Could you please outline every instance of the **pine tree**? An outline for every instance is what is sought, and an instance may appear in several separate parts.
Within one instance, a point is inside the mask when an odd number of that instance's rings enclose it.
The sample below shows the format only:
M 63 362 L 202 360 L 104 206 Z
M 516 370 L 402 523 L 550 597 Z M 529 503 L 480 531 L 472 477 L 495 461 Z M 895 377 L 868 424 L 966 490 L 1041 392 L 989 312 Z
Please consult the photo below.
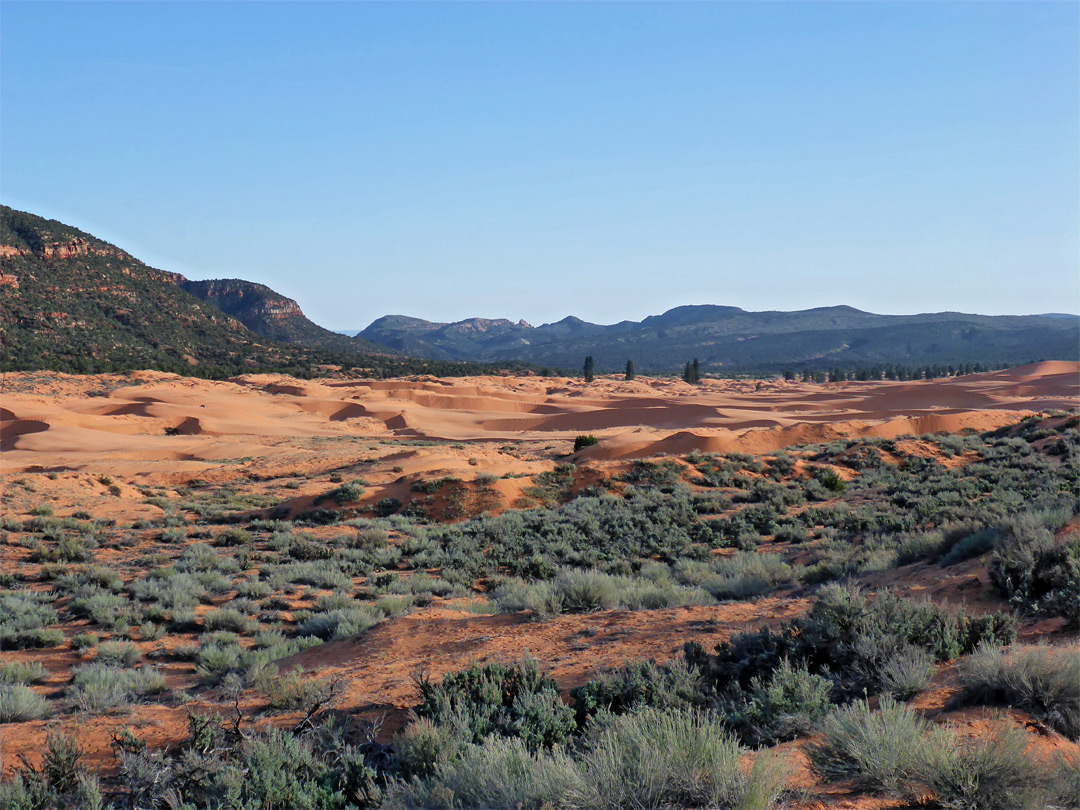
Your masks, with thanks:
M 692 364 L 687 360 L 683 373 L 683 381 L 688 383 L 692 383 Z
M 632 360 L 628 360 L 626 364 L 625 376 L 625 380 L 629 381 L 634 379 L 635 377 L 634 365 Z
M 583 370 L 583 374 L 585 383 L 591 383 L 594 379 L 594 358 L 590 355 L 585 358 Z
M 692 375 L 692 382 L 696 384 L 700 383 L 701 379 L 700 370 L 700 364 L 698 359 L 694 358 L 691 369 Z

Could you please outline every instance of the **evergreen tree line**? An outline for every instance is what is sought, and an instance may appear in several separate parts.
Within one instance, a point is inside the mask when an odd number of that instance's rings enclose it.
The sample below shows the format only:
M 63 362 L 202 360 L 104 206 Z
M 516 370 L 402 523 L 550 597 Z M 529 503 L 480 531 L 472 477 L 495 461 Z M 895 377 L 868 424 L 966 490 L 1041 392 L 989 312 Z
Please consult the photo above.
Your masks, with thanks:
M 784 370 L 783 375 L 785 380 L 792 381 L 799 379 L 803 382 L 830 382 L 886 380 L 896 381 L 925 380 L 960 376 L 1010 368 L 1008 363 L 989 364 L 968 362 L 960 364 L 911 366 L 903 365 L 879 365 L 858 368 L 853 370 L 836 368 L 825 370 L 804 368 L 800 374 L 792 370 Z
M 821 383 L 830 382 L 887 380 L 896 381 L 928 380 L 1001 370 L 1012 367 L 1010 363 L 975 363 L 968 362 L 955 364 L 902 365 L 888 364 L 850 369 L 834 368 L 827 370 L 805 367 L 800 373 L 789 369 L 782 372 L 784 380 Z M 702 380 L 700 362 L 698 358 L 686 362 L 681 376 L 686 383 L 697 384 Z M 583 369 L 584 382 L 590 383 L 595 379 L 595 359 L 590 355 L 585 358 Z M 757 373 L 741 371 L 728 374 L 714 374 L 713 376 L 722 378 L 773 377 L 771 373 Z M 627 359 L 624 380 L 633 380 L 636 376 L 634 362 Z M 541 369 L 540 376 L 552 376 L 550 369 Z

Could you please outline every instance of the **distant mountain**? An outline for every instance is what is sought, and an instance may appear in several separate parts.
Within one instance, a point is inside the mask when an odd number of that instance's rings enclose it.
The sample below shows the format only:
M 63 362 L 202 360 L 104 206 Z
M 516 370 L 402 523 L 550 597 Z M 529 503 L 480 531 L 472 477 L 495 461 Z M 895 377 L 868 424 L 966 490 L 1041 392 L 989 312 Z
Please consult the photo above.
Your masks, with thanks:
M 354 339 L 319 326 L 306 317 L 297 302 L 278 293 L 264 285 L 239 279 L 222 279 L 198 281 L 183 279 L 178 284 L 184 289 L 236 319 L 254 332 L 275 341 L 337 351 L 373 353 L 398 353 L 386 347 L 363 339 Z
M 522 321 L 472 319 L 455 323 L 436 323 L 398 315 L 381 317 L 358 335 L 416 356 L 484 362 L 516 361 L 576 369 L 586 355 L 593 355 L 598 371 L 619 372 L 630 358 L 639 372 L 659 373 L 680 370 L 686 361 L 697 356 L 706 371 L 854 368 L 881 364 L 912 365 L 961 363 L 1018 364 L 1041 359 L 1080 360 L 1080 316 L 986 316 L 949 312 L 902 316 L 876 315 L 844 305 L 791 312 L 750 312 L 731 306 L 681 306 L 639 322 L 625 321 L 612 325 L 597 325 L 571 317 L 535 328 Z

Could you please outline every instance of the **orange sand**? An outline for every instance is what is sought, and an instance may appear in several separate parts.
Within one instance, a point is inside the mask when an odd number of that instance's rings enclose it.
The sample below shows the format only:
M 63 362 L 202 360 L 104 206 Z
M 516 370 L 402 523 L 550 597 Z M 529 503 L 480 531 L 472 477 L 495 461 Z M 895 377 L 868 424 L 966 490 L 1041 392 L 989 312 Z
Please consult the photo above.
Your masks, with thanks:
M 1005 371 L 923 382 L 853 382 L 826 384 L 710 380 L 696 387 L 671 379 L 600 379 L 589 385 L 573 379 L 493 377 L 438 379 L 426 377 L 387 381 L 325 379 L 306 382 L 275 375 L 248 375 L 217 383 L 155 372 L 92 377 L 45 374 L 6 374 L 0 420 L 2 472 L 88 472 L 117 475 L 146 484 L 170 484 L 197 477 L 220 481 L 223 474 L 321 470 L 320 459 L 378 458 L 375 472 L 399 466 L 398 476 L 427 471 L 449 471 L 469 481 L 478 474 L 533 473 L 541 470 L 522 455 L 566 456 L 575 435 L 593 432 L 601 443 L 580 453 L 577 460 L 607 460 L 702 451 L 770 452 L 782 447 L 849 436 L 883 436 L 993 429 L 1034 411 L 1080 407 L 1080 364 L 1044 362 Z M 423 440 L 443 443 L 438 448 L 410 446 Z M 386 463 L 388 447 L 400 451 L 393 463 Z M 507 451 L 508 442 L 529 453 Z

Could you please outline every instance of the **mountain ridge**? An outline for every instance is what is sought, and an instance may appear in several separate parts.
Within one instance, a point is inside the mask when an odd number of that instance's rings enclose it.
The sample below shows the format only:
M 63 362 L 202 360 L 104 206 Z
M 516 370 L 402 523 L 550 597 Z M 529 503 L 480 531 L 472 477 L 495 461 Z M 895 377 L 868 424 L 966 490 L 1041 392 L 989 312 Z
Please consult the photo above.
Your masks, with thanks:
M 628 359 L 634 361 L 638 372 L 672 372 L 692 357 L 700 357 L 705 368 L 715 371 L 773 370 L 808 367 L 818 369 L 833 365 L 847 368 L 882 364 L 1023 363 L 1035 359 L 1080 359 L 1080 315 L 983 315 L 955 312 L 920 313 L 913 315 L 878 315 L 845 304 L 790 312 L 775 310 L 755 312 L 725 305 L 693 304 L 676 307 L 638 321 L 624 321 L 609 325 L 594 324 L 573 316 L 535 327 L 505 319 L 483 319 L 493 326 L 482 332 L 467 332 L 459 327 L 478 319 L 444 323 L 393 314 L 379 318 L 357 335 L 411 354 L 435 358 L 493 362 L 511 359 L 542 365 L 577 367 L 585 355 L 593 355 L 598 371 L 620 371 Z

